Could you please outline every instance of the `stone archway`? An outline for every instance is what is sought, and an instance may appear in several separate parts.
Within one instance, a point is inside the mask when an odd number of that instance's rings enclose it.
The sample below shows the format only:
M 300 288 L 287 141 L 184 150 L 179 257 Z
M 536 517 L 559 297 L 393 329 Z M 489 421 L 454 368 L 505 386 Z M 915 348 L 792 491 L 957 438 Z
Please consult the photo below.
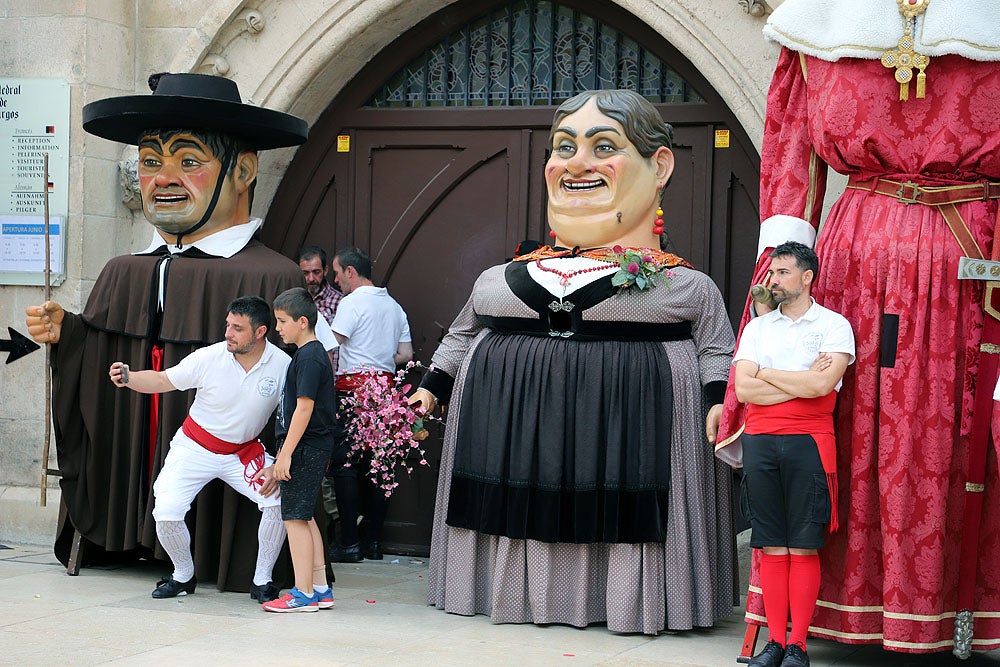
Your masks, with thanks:
M 245 0 L 215 0 L 187 33 L 180 49 L 169 65 L 170 71 L 210 71 L 214 57 L 222 56 L 229 65 L 228 74 L 254 103 L 294 113 L 312 123 L 361 68 L 398 36 L 437 11 L 457 2 L 439 0 L 399 3 L 394 0 L 340 0 L 333 3 L 296 3 L 296 13 L 280 0 L 264 0 L 256 4 Z M 722 97 L 759 152 L 767 84 L 775 55 L 760 35 L 761 21 L 740 11 L 732 0 L 682 0 L 666 3 L 637 0 L 615 0 L 615 4 L 649 25 L 683 53 Z M 265 211 L 295 150 L 290 149 L 263 154 L 256 210 Z M 252 9 L 263 18 L 265 28 L 256 35 L 243 29 L 241 15 Z M 732 50 L 732 44 L 746 47 L 738 53 Z

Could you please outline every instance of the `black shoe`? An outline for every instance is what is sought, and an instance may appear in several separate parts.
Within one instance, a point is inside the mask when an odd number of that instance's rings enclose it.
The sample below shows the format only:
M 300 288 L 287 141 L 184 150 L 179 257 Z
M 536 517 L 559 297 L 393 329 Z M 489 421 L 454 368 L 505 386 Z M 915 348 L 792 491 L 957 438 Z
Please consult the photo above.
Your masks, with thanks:
M 785 649 L 776 641 L 770 639 L 762 651 L 749 662 L 749 667 L 780 667 L 783 663 L 783 659 L 785 655 Z
M 332 545 L 329 549 L 328 556 L 330 562 L 349 563 L 354 563 L 361 562 L 363 559 L 359 544 L 355 544 L 351 546 Z
M 188 582 L 179 582 L 174 579 L 172 575 L 170 575 L 158 581 L 157 587 L 151 594 L 153 598 L 160 599 L 172 598 L 181 595 L 185 595 L 193 593 L 196 587 L 196 580 L 194 576 Z
M 250 597 L 255 600 L 260 604 L 277 599 L 280 595 L 280 589 L 270 581 L 263 585 L 258 585 L 251 583 L 250 592 Z
M 805 650 L 798 644 L 789 644 L 785 651 L 783 660 L 780 664 L 780 667 L 809 667 L 810 660 Z
M 383 554 L 381 551 L 379 542 L 369 542 L 367 543 L 363 543 L 361 547 L 361 552 L 364 558 L 368 560 L 383 560 Z

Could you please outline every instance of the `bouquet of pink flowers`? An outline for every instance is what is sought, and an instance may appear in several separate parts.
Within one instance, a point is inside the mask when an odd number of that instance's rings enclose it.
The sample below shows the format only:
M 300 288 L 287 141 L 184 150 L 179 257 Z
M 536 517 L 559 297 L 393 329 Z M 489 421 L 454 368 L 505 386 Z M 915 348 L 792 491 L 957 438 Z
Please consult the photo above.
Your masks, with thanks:
M 353 460 L 363 460 L 364 455 L 370 456 L 369 477 L 389 498 L 397 486 L 396 471 L 401 468 L 411 475 L 413 469 L 407 462 L 410 454 L 419 453 L 419 465 L 429 465 L 420 443 L 428 434 L 422 420 L 430 419 L 419 405 L 410 406 L 406 397 L 412 386 L 403 382 L 410 369 L 420 367 L 420 363 L 410 362 L 395 374 L 391 375 L 366 368 L 353 372 L 364 377 L 357 388 L 342 401 L 343 407 L 353 415 L 346 428 L 353 441 L 352 452 L 358 455 Z

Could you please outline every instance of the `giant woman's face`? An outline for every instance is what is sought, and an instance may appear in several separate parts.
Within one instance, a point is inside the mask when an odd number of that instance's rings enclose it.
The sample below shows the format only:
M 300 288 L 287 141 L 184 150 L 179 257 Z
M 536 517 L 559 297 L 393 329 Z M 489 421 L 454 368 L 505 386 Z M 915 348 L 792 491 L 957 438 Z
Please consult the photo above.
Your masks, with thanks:
M 673 154 L 664 146 L 648 158 L 643 157 L 627 137 L 621 124 L 601 112 L 592 99 L 577 111 L 563 118 L 552 135 L 552 152 L 545 169 L 548 198 L 548 223 L 556 235 L 556 243 L 563 246 L 597 247 L 617 244 L 655 248 L 656 235 L 652 233 L 659 190 L 666 182 L 673 167 Z
M 156 227 L 169 235 L 184 232 L 202 218 L 212 198 L 223 164 L 203 142 L 190 134 L 178 133 L 164 142 L 159 137 L 147 136 L 140 141 L 138 171 L 144 216 Z M 224 174 L 219 199 L 210 221 L 202 229 L 206 234 L 231 225 L 235 212 L 237 193 L 234 177 Z

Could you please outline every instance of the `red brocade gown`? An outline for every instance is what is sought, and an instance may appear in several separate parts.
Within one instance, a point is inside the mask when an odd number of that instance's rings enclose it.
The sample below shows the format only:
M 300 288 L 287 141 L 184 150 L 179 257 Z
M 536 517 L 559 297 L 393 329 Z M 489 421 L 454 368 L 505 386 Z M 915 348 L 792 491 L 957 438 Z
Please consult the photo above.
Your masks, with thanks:
M 849 187 L 832 208 L 815 242 L 821 270 L 812 292 L 819 303 L 846 316 L 855 331 L 858 361 L 847 370 L 835 413 L 839 487 L 839 527 L 821 551 L 822 583 L 810 633 L 845 643 L 879 643 L 896 652 L 934 652 L 952 648 L 960 571 L 958 566 L 963 532 L 977 529 L 964 523 L 965 493 L 975 388 L 992 393 L 997 377 L 978 377 L 984 282 L 957 279 L 961 250 L 938 207 L 902 203 L 893 197 Z M 1000 63 L 972 61 L 952 54 L 933 58 L 927 72 L 926 97 L 899 101 L 899 85 L 878 60 L 846 58 L 830 63 L 783 48 L 769 94 L 761 169 L 761 219 L 788 215 L 818 227 L 827 166 L 860 182 L 877 177 L 940 187 L 1000 178 Z M 998 481 L 998 404 L 994 401 L 976 574 L 973 651 L 1000 647 L 1000 485 Z M 996 199 L 956 204 L 959 212 L 988 259 L 992 248 L 997 208 Z M 748 598 L 747 620 L 764 624 L 764 609 L 755 570 Z M 720 432 L 720 442 L 739 430 L 727 396 L 728 433 Z M 769 260 L 766 251 L 759 262 L 755 283 L 763 279 Z

